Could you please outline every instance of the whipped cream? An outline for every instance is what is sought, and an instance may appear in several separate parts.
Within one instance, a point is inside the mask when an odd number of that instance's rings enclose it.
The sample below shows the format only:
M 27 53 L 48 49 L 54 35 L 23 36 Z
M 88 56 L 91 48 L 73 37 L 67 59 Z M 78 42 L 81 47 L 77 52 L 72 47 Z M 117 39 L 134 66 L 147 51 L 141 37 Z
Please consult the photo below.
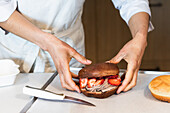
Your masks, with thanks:
M 117 86 L 114 86 L 108 83 L 108 79 L 107 77 L 102 85 L 95 86 L 91 88 L 88 88 L 88 86 L 84 87 L 86 88 L 86 90 L 93 92 L 105 92 L 110 90 L 116 87 Z

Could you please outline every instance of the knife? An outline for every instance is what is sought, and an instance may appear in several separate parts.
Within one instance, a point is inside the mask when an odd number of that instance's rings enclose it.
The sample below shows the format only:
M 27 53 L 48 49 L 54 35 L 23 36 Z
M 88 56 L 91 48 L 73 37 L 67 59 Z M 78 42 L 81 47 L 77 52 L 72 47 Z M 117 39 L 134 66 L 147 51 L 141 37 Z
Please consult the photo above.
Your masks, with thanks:
M 24 107 L 20 112 L 21 113 L 26 113 L 29 109 L 34 103 L 38 98 L 37 97 L 33 97 Z M 41 89 L 46 89 L 48 86 L 54 79 L 58 74 L 57 70 L 47 81 L 42 87 Z
M 52 100 L 60 100 L 69 101 L 85 105 L 94 106 L 95 108 L 95 105 L 89 102 L 76 98 L 68 96 L 67 96 L 64 94 L 59 94 L 52 92 L 48 90 L 44 90 L 42 89 L 29 86 L 25 86 L 23 89 L 23 93 L 29 95 L 43 99 Z

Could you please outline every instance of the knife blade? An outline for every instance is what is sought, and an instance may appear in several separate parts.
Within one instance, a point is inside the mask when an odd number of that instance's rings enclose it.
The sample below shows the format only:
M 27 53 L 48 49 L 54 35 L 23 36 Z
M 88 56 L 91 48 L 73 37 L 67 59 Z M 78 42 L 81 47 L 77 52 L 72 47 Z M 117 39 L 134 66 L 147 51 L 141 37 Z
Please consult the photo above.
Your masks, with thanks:
M 47 90 L 44 90 L 42 89 L 29 86 L 25 86 L 23 89 L 23 93 L 29 95 L 43 99 L 52 100 L 62 100 L 74 102 L 80 104 L 92 106 L 96 106 L 95 105 L 91 103 L 84 100 L 68 96 L 64 95 L 66 94 L 61 94 L 55 93 L 51 91 Z

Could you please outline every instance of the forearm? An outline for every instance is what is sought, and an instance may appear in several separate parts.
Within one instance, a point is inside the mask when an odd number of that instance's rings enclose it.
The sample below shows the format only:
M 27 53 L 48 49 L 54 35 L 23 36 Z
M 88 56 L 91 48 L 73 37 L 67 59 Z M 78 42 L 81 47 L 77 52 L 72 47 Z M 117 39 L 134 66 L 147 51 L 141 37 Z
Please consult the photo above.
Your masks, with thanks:
M 0 23 L 0 26 L 8 31 L 13 33 L 19 36 L 36 44 L 42 48 L 43 49 L 49 52 L 59 74 L 62 87 L 71 90 L 75 90 L 79 92 L 80 92 L 80 90 L 78 86 L 76 85 L 72 79 L 71 73 L 69 67 L 69 63 L 72 57 L 73 58 L 74 58 L 81 63 L 86 64 L 86 65 L 91 64 L 91 61 L 87 60 L 84 56 L 81 55 L 74 49 L 66 43 L 60 40 L 54 36 L 48 33 L 46 33 L 42 31 L 27 20 L 18 12 L 16 10 L 10 17 L 7 21 L 3 22 Z M 74 74 L 74 76 L 78 76 L 76 75 Z
M 137 36 L 135 35 L 138 35 L 142 37 L 146 40 L 148 31 L 149 21 L 149 15 L 148 14 L 144 12 L 139 12 L 141 13 L 138 13 L 132 16 L 130 20 L 129 21 L 129 27 L 133 38 Z
M 6 30 L 19 36 L 25 39 L 34 43 L 42 48 L 42 49 L 47 50 L 46 42 L 48 42 L 48 39 L 52 38 L 48 36 L 52 36 L 42 31 L 30 22 L 21 14 L 17 11 L 15 11 L 10 17 L 7 21 L 3 22 L 0 22 L 0 26 Z
M 138 13 L 131 17 L 131 18 L 128 23 L 132 34 L 133 39 L 126 43 L 124 46 L 115 57 L 110 60 L 111 63 L 118 63 L 123 59 L 128 63 L 127 66 L 126 76 L 124 81 L 123 81 L 121 86 L 118 88 L 117 93 L 119 93 L 122 91 L 127 91 L 136 85 L 137 77 L 141 62 L 143 54 L 144 54 L 145 47 L 147 46 L 147 36 L 149 20 L 149 15 L 146 13 Z

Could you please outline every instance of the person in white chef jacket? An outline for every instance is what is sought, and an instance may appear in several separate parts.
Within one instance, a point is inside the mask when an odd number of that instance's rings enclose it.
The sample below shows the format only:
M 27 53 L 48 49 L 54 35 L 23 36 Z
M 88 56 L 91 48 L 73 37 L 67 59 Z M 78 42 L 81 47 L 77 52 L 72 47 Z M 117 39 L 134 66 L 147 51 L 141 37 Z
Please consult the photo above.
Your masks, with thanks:
M 84 55 L 85 48 L 84 47 L 84 35 L 83 26 L 81 20 L 82 13 L 85 0 L 0 0 L 0 59 L 4 59 L 6 58 L 13 59 L 16 63 L 20 65 L 20 70 L 23 72 L 30 72 L 31 69 L 34 72 L 52 72 L 56 69 L 58 70 L 62 87 L 71 90 L 75 90 L 80 93 L 80 91 L 77 85 L 73 81 L 71 76 L 78 76 L 72 73 L 71 74 L 69 67 L 80 67 L 91 64 L 91 61 L 85 58 Z M 112 58 L 109 62 L 113 63 L 117 63 L 124 59 L 128 63 L 126 77 L 121 86 L 116 93 L 120 93 L 122 91 L 127 91 L 135 86 L 138 72 L 142 57 L 145 49 L 147 45 L 147 35 L 148 31 L 152 30 L 153 28 L 149 20 L 151 13 L 148 4 L 148 0 L 112 0 L 116 8 L 119 9 L 121 16 L 130 28 L 132 35 L 132 39 L 126 44 L 124 46 L 115 57 Z

